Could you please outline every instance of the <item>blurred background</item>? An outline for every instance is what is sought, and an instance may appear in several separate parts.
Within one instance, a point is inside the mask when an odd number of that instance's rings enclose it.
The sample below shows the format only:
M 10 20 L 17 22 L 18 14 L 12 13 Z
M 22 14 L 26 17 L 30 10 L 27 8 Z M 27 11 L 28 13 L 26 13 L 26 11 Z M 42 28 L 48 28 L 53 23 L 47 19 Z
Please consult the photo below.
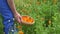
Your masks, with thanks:
M 16 24 L 18 25 L 16 26 L 18 30 L 24 31 L 22 32 L 25 34 L 60 34 L 60 0 L 14 0 L 16 6 L 16 10 L 22 15 L 27 15 L 32 17 L 33 19 L 34 17 L 35 23 L 34 24 L 30 26 L 28 25 L 22 25 L 18 23 L 15 21 L 15 25 Z M 2 20 L 3 20 L 1 15 L 0 17 L 0 34 L 3 34 L 3 27 Z M 18 31 L 18 33 L 19 33 L 19 32 Z

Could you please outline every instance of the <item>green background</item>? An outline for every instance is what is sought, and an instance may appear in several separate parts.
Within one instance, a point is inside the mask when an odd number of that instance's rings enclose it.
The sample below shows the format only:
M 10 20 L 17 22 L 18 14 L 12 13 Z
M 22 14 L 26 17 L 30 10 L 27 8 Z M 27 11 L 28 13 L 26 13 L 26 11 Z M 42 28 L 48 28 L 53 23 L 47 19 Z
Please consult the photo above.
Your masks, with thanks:
M 22 26 L 22 30 L 23 30 L 24 34 L 60 34 L 60 0 L 15 0 L 15 5 L 16 5 L 16 8 L 17 10 L 21 15 L 28 15 L 28 16 L 31 16 L 32 18 L 34 18 L 35 22 L 34 25 L 31 25 L 31 26 L 21 25 Z M 0 18 L 0 33 L 2 34 L 3 33 L 3 24 L 2 24 L 2 18 Z M 48 24 L 49 23 L 48 21 L 50 20 L 51 21 L 51 24 Z M 0 17 L 1 17 L 1 16 Z M 47 25 L 46 24 L 47 24 Z M 48 27 L 47 27 L 48 26 Z

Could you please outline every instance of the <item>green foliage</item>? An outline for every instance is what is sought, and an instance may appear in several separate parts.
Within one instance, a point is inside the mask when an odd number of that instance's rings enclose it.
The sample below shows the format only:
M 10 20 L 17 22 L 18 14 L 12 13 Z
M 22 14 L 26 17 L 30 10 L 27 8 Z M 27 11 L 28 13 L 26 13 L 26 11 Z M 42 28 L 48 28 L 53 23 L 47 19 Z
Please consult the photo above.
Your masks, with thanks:
M 22 29 L 24 31 L 24 34 L 60 34 L 60 0 L 15 0 L 15 5 L 16 5 L 16 8 L 17 10 L 21 15 L 27 15 L 33 17 L 35 21 L 35 24 L 30 26 L 26 26 L 26 25 L 21 25 L 22 26 Z M 50 22 L 51 22 L 51 23 Z M 50 23 L 50 24 L 49 23 Z M 1 28 L 2 29 L 2 28 Z

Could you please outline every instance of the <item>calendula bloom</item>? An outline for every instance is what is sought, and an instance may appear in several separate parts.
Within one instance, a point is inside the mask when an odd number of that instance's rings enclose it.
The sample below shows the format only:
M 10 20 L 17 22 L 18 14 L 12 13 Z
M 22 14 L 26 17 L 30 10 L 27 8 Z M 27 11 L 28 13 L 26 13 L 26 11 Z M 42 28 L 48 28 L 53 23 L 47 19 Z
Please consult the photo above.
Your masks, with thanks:
M 24 34 L 24 32 L 23 31 L 19 31 L 18 34 Z

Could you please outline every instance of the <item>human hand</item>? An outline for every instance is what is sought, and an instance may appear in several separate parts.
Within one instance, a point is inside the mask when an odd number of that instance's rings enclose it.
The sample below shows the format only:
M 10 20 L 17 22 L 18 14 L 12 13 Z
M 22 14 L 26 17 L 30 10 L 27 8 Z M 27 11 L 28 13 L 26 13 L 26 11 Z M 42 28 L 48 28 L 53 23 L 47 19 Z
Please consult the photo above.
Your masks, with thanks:
M 14 15 L 15 20 L 20 23 L 23 22 L 21 20 L 21 16 L 17 11 Z

